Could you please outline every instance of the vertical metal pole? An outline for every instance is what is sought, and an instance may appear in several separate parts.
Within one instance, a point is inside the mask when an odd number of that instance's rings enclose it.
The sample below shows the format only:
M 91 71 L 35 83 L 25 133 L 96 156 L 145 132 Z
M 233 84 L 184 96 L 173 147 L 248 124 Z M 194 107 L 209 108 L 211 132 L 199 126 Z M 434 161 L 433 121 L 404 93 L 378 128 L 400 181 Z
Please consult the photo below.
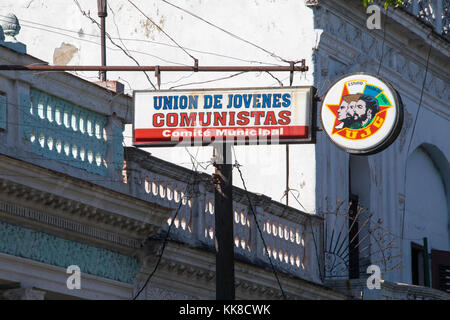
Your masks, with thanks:
M 289 203 L 289 193 L 290 189 L 289 184 L 289 174 L 290 176 L 289 167 L 289 144 L 286 144 L 286 204 L 288 207 Z M 295 65 L 293 61 L 291 61 L 290 64 L 291 71 L 290 72 L 290 87 L 292 87 L 294 76 L 294 65 Z M 304 60 L 303 63 L 304 65 Z
M 423 239 L 423 257 L 424 277 L 424 286 L 426 287 L 430 287 L 430 274 L 429 269 L 430 271 L 429 264 L 428 245 L 428 241 L 426 237 L 424 238 Z
M 101 64 L 102 66 L 106 66 L 106 39 L 105 35 L 106 31 L 106 25 L 105 19 L 107 16 L 107 0 L 97 0 L 98 12 L 98 16 L 100 17 L 101 33 Z M 106 82 L 106 71 L 100 71 L 100 80 Z
M 289 169 L 289 144 L 286 144 L 286 205 L 289 205 Z
M 214 154 L 216 161 L 216 165 L 215 176 L 216 180 L 215 187 L 215 226 L 216 264 L 216 300 L 235 300 L 234 273 L 234 250 L 233 217 L 232 186 L 231 143 L 220 142 L 214 145 Z

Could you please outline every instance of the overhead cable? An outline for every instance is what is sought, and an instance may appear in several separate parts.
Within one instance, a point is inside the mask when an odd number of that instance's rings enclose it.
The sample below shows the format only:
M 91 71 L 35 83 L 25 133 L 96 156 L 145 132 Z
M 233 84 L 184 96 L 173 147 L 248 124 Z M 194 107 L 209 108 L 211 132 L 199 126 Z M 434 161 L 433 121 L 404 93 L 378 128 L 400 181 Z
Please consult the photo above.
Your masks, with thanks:
M 190 15 L 204 22 L 213 27 L 218 29 L 234 38 L 244 42 L 253 46 L 263 51 L 273 57 L 278 59 L 284 62 L 289 63 L 292 61 L 289 61 L 272 52 L 271 52 L 256 44 L 237 35 L 220 27 L 209 21 L 187 10 L 169 2 L 165 0 L 161 0 L 164 2 Z M 297 61 L 296 63 L 300 62 L 301 61 Z
M 140 63 L 128 52 L 119 45 L 114 42 L 109 34 L 110 33 L 105 32 L 106 36 L 107 36 L 111 43 L 123 51 L 124 55 L 125 54 L 131 59 L 140 67 Z M 74 0 L 75 3 L 78 7 L 81 13 L 89 19 L 90 19 L 92 23 L 96 24 L 100 29 L 101 27 L 101 26 L 96 20 L 91 17 L 89 13 L 87 13 L 83 10 L 82 9 L 78 1 Z M 156 88 L 146 72 L 144 70 L 144 73 L 147 79 L 153 88 L 156 90 Z
M 176 41 L 166 32 L 156 23 L 137 6 L 130 0 L 127 1 L 133 6 L 145 17 L 157 28 L 164 34 L 174 43 L 183 51 L 197 63 L 198 61 L 198 59 L 197 59 L 189 53 L 181 46 L 179 45 L 177 41 Z

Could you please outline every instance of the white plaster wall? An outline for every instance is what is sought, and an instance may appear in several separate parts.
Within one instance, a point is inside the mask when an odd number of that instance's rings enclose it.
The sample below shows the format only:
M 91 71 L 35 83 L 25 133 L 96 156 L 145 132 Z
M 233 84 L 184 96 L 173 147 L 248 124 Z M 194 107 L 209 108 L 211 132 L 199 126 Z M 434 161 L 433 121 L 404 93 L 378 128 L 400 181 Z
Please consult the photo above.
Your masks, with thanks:
M 304 5 L 304 1 L 289 0 L 221 1 L 199 1 L 176 1 L 176 4 L 288 60 L 305 59 L 310 71 L 304 74 L 296 73 L 293 85 L 313 85 L 312 49 L 315 45 L 316 37 L 313 28 L 313 11 Z M 15 13 L 21 22 L 23 31 L 16 37 L 27 45 L 28 53 L 51 63 L 53 59 L 54 50 L 67 42 L 78 49 L 68 65 L 100 65 L 99 28 L 81 14 L 74 1 L 66 0 L 4 0 L 0 5 L 0 14 Z M 181 45 L 187 48 L 230 56 L 234 59 L 192 51 L 188 51 L 197 58 L 200 65 L 235 65 L 286 64 L 271 55 L 232 37 L 160 1 L 151 0 L 134 2 Z M 146 20 L 138 11 L 125 1 L 110 0 L 106 25 L 108 33 L 114 38 L 131 39 L 116 42 L 127 49 L 142 65 L 167 65 L 178 64 L 193 65 L 193 60 Z M 239 146 L 234 148 L 236 157 L 240 164 L 249 190 L 267 195 L 275 200 L 285 202 L 282 198 L 285 188 L 285 165 L 286 159 L 285 146 Z M 290 186 L 298 197 L 298 202 L 290 195 L 289 205 L 304 210 L 300 204 L 309 212 L 315 212 L 315 151 L 312 145 L 292 145 L 290 149 Z M 279 86 L 279 82 L 266 73 L 249 73 L 226 80 L 177 88 L 248 87 Z M 161 89 L 167 89 L 171 86 L 225 77 L 228 73 L 163 73 Z M 122 81 L 125 85 L 127 94 L 131 89 L 151 89 L 143 73 L 131 72 L 109 72 L 108 79 Z M 151 148 L 149 152 L 166 160 L 192 168 L 190 157 L 184 148 Z M 136 64 L 108 41 L 107 65 L 134 65 Z M 205 168 L 212 155 L 212 147 L 202 147 L 189 150 Z M 79 0 L 81 7 L 98 21 L 96 1 Z M 289 73 L 273 73 L 285 86 L 289 85 Z M 97 72 L 77 72 L 91 82 L 97 80 Z M 235 171 L 234 184 L 242 187 L 239 175 Z M 131 129 L 126 128 L 127 144 L 131 142 Z M 52 29 L 35 23 L 62 28 L 67 30 Z M 149 77 L 156 83 L 154 75 L 149 72 Z M 206 171 L 212 172 L 213 167 L 209 166 Z

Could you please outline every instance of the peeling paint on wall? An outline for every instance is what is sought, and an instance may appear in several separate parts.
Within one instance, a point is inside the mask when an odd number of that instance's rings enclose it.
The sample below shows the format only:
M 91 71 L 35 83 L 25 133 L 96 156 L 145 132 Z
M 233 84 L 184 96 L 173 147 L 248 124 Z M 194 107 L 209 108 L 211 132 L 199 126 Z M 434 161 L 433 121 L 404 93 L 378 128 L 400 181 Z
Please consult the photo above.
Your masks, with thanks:
M 60 48 L 55 48 L 53 56 L 53 64 L 56 65 L 67 65 L 72 59 L 74 55 L 78 52 L 78 48 L 75 47 L 75 46 L 68 43 L 62 43 Z

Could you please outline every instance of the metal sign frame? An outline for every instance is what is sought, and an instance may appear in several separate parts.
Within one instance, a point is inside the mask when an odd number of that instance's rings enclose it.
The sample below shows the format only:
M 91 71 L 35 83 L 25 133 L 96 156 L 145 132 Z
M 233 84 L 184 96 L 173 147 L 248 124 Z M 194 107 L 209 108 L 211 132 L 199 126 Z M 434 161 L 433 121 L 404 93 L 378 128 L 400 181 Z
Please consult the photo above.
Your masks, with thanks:
M 336 146 L 340 149 L 348 153 L 358 155 L 370 155 L 378 153 L 382 151 L 391 145 L 396 139 L 401 131 L 403 123 L 404 113 L 403 109 L 404 109 L 401 97 L 397 90 L 387 80 L 382 77 L 368 73 L 364 72 L 357 72 L 353 73 L 347 74 L 337 79 L 330 85 L 325 93 L 322 98 L 320 110 L 320 118 L 322 127 L 329 140 Z M 349 77 L 359 75 L 368 76 L 373 77 L 379 80 L 391 90 L 394 98 L 396 109 L 396 116 L 394 124 L 391 130 L 384 140 L 378 144 L 372 147 L 365 149 L 353 149 L 346 147 L 344 147 L 335 142 L 324 128 L 324 123 L 322 115 L 322 110 L 325 106 L 325 98 L 331 89 L 338 83 L 342 80 Z
M 251 141 L 247 138 L 235 138 L 228 140 L 224 137 L 223 142 L 229 142 L 235 145 L 275 145 L 298 144 L 315 144 L 316 129 L 316 122 L 315 113 L 317 110 L 317 106 L 315 97 L 316 89 L 314 86 L 292 86 L 288 87 L 257 87 L 223 88 L 200 89 L 180 90 L 133 90 L 133 101 L 132 116 L 133 120 L 132 129 L 132 145 L 136 147 L 173 147 L 180 143 L 182 139 L 178 142 L 169 142 L 135 143 L 135 97 L 136 93 L 150 92 L 153 93 L 159 92 L 163 93 L 190 92 L 210 92 L 231 91 L 252 90 L 301 89 L 310 89 L 308 98 L 310 105 L 309 112 L 307 112 L 308 119 L 307 123 L 308 129 L 308 137 L 303 139 L 280 139 L 275 143 L 269 138 L 261 144 L 259 137 L 251 140 Z M 207 146 L 212 145 L 215 141 L 214 139 L 204 142 L 199 139 L 190 143 L 183 142 L 182 146 Z

